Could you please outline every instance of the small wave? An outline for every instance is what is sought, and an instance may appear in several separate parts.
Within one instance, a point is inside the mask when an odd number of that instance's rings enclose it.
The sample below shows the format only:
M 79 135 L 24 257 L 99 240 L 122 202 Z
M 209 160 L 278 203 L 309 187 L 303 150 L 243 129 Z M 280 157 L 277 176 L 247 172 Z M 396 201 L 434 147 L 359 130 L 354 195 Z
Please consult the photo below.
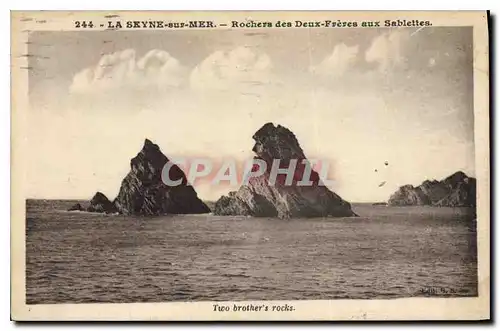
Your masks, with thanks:
M 47 272 L 46 277 L 52 278 L 56 278 L 72 280 L 72 277 L 60 275 L 52 273 L 48 273 Z
M 242 274 L 235 274 L 223 273 L 225 274 L 221 274 L 221 276 L 225 277 L 229 277 L 246 278 L 255 278 L 253 277 L 248 275 Z

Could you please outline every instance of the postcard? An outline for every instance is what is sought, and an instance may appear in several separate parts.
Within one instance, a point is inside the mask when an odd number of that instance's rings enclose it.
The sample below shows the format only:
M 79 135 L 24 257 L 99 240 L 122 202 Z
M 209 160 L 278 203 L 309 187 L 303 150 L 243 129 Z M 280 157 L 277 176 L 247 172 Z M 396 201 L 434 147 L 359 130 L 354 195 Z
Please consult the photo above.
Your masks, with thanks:
M 11 318 L 16 321 L 278 321 L 421 320 L 490 320 L 490 188 L 488 12 L 478 11 L 431 12 L 239 11 L 12 11 L 11 16 L 12 129 L 11 200 Z

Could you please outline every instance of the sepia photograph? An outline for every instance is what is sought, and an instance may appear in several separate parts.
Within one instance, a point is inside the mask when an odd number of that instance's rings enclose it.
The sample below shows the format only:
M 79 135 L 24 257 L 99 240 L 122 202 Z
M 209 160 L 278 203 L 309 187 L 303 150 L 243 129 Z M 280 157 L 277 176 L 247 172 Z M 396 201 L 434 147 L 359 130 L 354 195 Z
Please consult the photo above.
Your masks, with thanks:
M 361 319 L 413 318 L 407 311 L 397 317 L 383 307 L 416 300 L 423 310 L 427 299 L 444 318 L 489 319 L 489 142 L 487 12 L 402 14 L 392 13 L 351 14 L 330 12 L 288 13 L 197 13 L 13 12 L 12 62 L 13 68 L 13 200 L 13 300 L 23 307 L 20 319 L 66 319 L 63 310 L 57 314 L 51 307 L 78 304 L 98 310 L 99 304 L 172 304 L 201 304 L 184 315 L 156 318 L 201 320 L 234 319 L 354 319 L 354 312 L 339 316 L 299 307 L 307 302 L 322 307 L 349 302 Z M 454 304 L 466 313 L 455 318 L 446 314 Z M 117 318 L 111 309 L 109 315 L 89 314 L 88 319 Z M 378 312 L 367 316 L 370 306 L 376 301 Z

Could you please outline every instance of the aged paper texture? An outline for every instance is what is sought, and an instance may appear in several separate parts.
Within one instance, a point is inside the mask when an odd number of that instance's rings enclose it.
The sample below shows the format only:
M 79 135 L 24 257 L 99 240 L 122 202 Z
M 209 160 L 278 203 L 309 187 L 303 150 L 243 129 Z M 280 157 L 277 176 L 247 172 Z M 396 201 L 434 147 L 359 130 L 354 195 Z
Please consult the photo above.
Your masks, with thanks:
M 11 13 L 12 117 L 11 315 L 13 320 L 163 320 L 167 321 L 282 320 L 482 320 L 490 318 L 490 208 L 488 13 L 484 12 L 206 12 L 116 11 L 48 12 Z

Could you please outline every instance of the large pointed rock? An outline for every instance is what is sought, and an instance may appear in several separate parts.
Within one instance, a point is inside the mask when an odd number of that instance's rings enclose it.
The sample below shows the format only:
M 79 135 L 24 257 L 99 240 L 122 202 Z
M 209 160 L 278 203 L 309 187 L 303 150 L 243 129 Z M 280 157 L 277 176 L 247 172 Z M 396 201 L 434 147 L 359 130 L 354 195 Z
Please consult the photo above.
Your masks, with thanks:
M 461 171 L 459 171 L 441 181 L 433 180 L 427 180 L 417 187 L 410 185 L 405 185 L 399 188 L 389 199 L 388 204 L 395 206 L 426 205 L 458 207 L 472 207 L 476 206 L 476 182 L 475 178 L 469 177 Z
M 187 179 L 181 169 L 174 164 L 170 170 L 170 178 L 173 180 L 182 179 L 182 184 L 177 186 L 168 186 L 162 180 L 162 169 L 169 160 L 161 151 L 157 145 L 146 139 L 142 150 L 131 160 L 130 164 L 131 170 L 123 180 L 120 189 L 118 196 L 114 199 L 114 204 L 119 213 L 129 215 L 153 215 L 176 214 L 193 214 L 206 213 L 210 212 L 209 208 L 199 199 L 193 187 L 187 184 Z
M 352 210 L 350 204 L 321 184 L 318 174 L 313 170 L 309 178 L 314 184 L 310 186 L 300 186 L 296 183 L 301 179 L 304 172 L 304 166 L 301 160 L 307 160 L 294 134 L 282 125 L 275 126 L 271 123 L 267 123 L 254 134 L 255 145 L 252 150 L 256 154 L 255 158 L 264 161 L 267 165 L 267 170 L 263 175 L 251 178 L 247 185 L 242 185 L 238 191 L 230 192 L 228 196 L 221 197 L 216 203 L 214 213 L 218 215 L 243 215 L 263 217 L 278 217 L 282 218 L 301 217 L 319 217 L 334 216 L 339 217 L 356 216 Z M 280 159 L 280 168 L 286 168 L 292 159 L 296 159 L 298 164 L 291 185 L 285 185 L 285 175 L 279 175 L 275 184 L 270 186 L 270 170 L 274 159 Z

